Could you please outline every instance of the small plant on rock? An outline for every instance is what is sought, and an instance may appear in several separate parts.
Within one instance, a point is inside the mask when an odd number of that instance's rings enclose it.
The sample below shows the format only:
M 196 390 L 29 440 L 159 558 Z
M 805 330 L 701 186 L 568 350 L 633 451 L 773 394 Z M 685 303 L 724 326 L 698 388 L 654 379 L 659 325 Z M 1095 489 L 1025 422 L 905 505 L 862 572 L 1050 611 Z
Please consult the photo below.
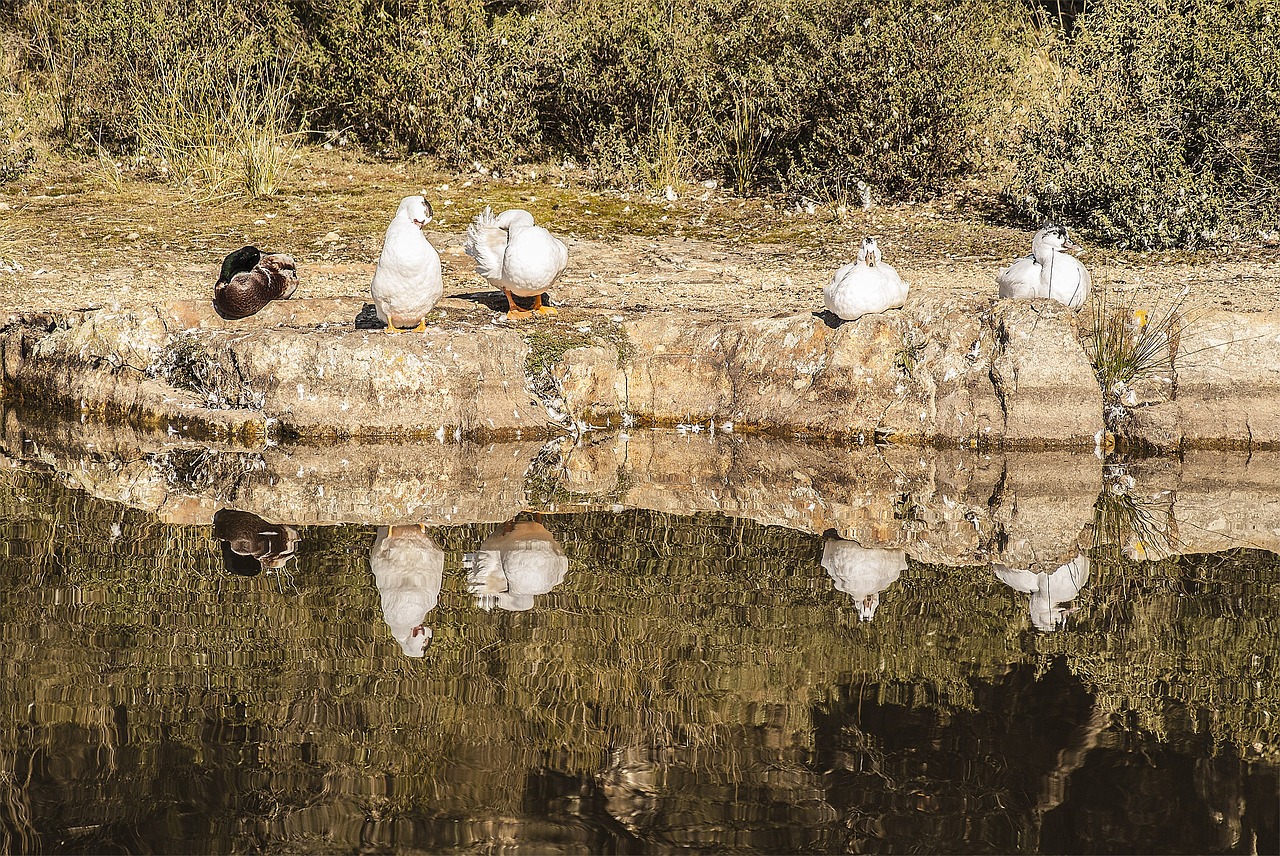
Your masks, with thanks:
M 1134 387 L 1138 381 L 1168 374 L 1172 383 L 1172 374 L 1187 313 L 1189 289 L 1185 288 L 1170 300 L 1143 308 L 1121 300 L 1114 292 L 1104 286 L 1094 291 L 1084 344 L 1104 396 L 1104 416 L 1109 429 L 1123 419 L 1127 407 L 1138 405 L 1138 394 Z

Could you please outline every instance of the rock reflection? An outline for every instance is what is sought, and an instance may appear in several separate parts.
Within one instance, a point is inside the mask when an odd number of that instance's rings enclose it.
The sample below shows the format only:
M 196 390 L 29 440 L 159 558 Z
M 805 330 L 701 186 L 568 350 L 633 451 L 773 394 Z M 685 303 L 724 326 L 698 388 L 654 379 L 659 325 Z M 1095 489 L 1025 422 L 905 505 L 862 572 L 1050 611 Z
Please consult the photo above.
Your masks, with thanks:
M 860 621 L 871 621 L 879 605 L 879 595 L 895 582 L 907 567 L 906 552 L 902 549 L 866 548 L 856 542 L 832 537 L 825 540 L 820 564 L 834 581 L 836 588 L 854 598 Z
M 641 746 L 614 748 L 610 754 L 610 763 L 600 774 L 600 784 L 608 814 L 635 835 L 642 835 L 651 828 L 658 814 L 659 804 L 658 782 L 659 778 L 658 764 L 651 749 Z
M 297 531 L 291 526 L 271 523 L 251 513 L 232 509 L 221 509 L 213 516 L 213 535 L 220 543 L 225 569 L 231 573 L 244 576 L 255 576 L 265 569 L 281 569 L 295 553 L 299 538 Z
M 488 612 L 495 606 L 508 611 L 525 611 L 532 607 L 536 596 L 548 593 L 563 580 L 568 568 L 568 558 L 553 534 L 540 521 L 540 516 L 536 515 L 534 520 L 511 521 L 483 541 L 476 552 L 463 557 L 468 569 L 468 589 L 476 597 L 478 606 Z
M 370 554 L 369 564 L 381 597 L 381 605 L 385 621 L 406 657 L 422 658 L 432 638 L 432 629 L 425 625 L 425 617 L 437 604 L 443 581 L 444 552 L 427 533 L 424 526 L 416 525 L 379 526 Z
M 1061 606 L 1073 600 L 1088 581 L 1090 569 L 1088 556 L 1080 555 L 1051 573 L 1035 573 L 1031 571 L 1014 569 L 1002 564 L 993 564 L 992 569 L 995 575 L 1008 586 L 1030 596 L 1029 612 L 1033 623 L 1038 630 L 1049 632 L 1061 629 L 1066 623 L 1067 617 L 1078 609 Z

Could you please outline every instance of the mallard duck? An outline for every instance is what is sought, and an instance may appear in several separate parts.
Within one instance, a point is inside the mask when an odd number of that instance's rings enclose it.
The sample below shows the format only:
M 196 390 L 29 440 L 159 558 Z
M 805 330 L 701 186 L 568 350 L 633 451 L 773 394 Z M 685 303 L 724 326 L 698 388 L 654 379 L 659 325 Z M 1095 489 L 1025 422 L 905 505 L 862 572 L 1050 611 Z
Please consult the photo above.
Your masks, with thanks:
M 553 535 L 537 520 L 508 523 L 483 541 L 476 552 L 465 557 L 470 561 L 467 586 L 481 608 L 489 610 L 496 606 L 507 611 L 525 611 L 532 607 L 535 596 L 549 592 L 563 580 L 568 568 L 566 554 Z
M 865 237 L 856 261 L 840 268 L 823 291 L 825 308 L 843 320 L 853 320 L 867 314 L 877 313 L 903 306 L 909 287 L 891 266 L 881 261 L 881 253 L 873 237 Z
M 292 256 L 280 253 L 264 254 L 255 246 L 249 245 L 234 251 L 224 258 L 214 290 L 213 302 L 215 309 L 221 317 L 232 320 L 253 316 L 272 300 L 291 298 L 297 287 L 296 265 Z
M 425 319 L 444 293 L 440 256 L 421 231 L 423 226 L 432 220 L 433 210 L 423 196 L 409 196 L 402 200 L 386 232 L 383 246 L 371 285 L 371 292 L 378 318 L 387 324 L 386 331 L 392 333 L 411 328 L 416 332 L 426 332 Z
M 227 571 L 244 576 L 256 576 L 263 568 L 280 570 L 295 553 L 299 535 L 293 527 L 270 523 L 252 513 L 231 509 L 219 509 L 213 517 L 213 535 L 220 543 L 224 565 Z
M 535 225 L 533 216 L 523 209 L 510 209 L 495 217 L 487 206 L 468 227 L 464 251 L 475 260 L 477 272 L 493 286 L 502 290 L 508 299 L 508 318 L 527 318 L 533 313 L 555 313 L 554 307 L 543 304 L 543 295 L 566 269 L 568 257 L 566 245 L 544 228 Z M 520 309 L 512 295 L 535 298 L 532 310 Z
M 1034 627 L 1042 631 L 1053 631 L 1065 626 L 1067 616 L 1076 611 L 1059 605 L 1073 600 L 1088 581 L 1090 568 L 1089 557 L 1081 555 L 1050 573 L 1034 573 L 1028 570 L 1017 570 L 1001 564 L 993 564 L 992 570 L 1001 581 L 1018 591 L 1031 595 L 1029 610 Z
M 1075 258 L 1064 251 L 1080 248 L 1069 239 L 1066 228 L 1058 225 L 1049 225 L 1036 232 L 1033 238 L 1031 255 L 1018 260 L 1000 272 L 996 279 L 999 289 L 999 297 L 1020 299 L 1053 298 L 1072 308 L 1079 308 L 1088 297 L 1091 286 L 1091 276 L 1085 267 Z
M 432 637 L 432 629 L 425 625 L 425 617 L 437 604 L 443 581 L 444 553 L 421 525 L 380 526 L 370 552 L 370 567 L 379 591 L 384 619 L 405 655 L 416 658 L 423 657 Z
M 824 543 L 820 564 L 833 580 L 837 589 L 853 597 L 861 621 L 871 621 L 878 607 L 879 594 L 895 582 L 907 567 L 905 551 L 901 549 L 865 548 L 854 541 L 828 537 Z

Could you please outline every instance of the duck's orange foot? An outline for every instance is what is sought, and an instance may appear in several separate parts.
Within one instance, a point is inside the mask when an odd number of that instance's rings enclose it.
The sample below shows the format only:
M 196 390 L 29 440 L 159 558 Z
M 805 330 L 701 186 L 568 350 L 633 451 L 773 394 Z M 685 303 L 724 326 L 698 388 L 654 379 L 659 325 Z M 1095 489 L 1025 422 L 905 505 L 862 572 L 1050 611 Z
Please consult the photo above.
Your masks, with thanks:
M 556 314 L 558 310 L 554 307 L 543 303 L 543 294 L 539 294 L 535 296 L 535 301 L 531 311 L 541 314 L 547 315 L 552 314 Z
M 513 320 L 524 320 L 532 317 L 534 311 L 521 309 L 514 306 L 508 310 L 507 315 L 508 319 Z

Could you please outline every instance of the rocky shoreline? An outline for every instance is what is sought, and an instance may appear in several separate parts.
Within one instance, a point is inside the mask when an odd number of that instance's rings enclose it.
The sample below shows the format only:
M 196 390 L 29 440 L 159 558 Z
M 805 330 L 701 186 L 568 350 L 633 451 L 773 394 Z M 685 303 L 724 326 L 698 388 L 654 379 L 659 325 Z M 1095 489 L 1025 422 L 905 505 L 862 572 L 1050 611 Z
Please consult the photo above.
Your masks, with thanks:
M 1280 443 L 1280 313 L 1209 313 L 1189 327 L 1167 369 L 1133 387 L 1123 406 L 1106 404 L 1080 337 L 1081 317 L 1054 302 L 913 298 L 904 309 L 840 324 L 813 313 L 726 322 L 707 312 L 614 314 L 568 309 L 553 318 L 512 324 L 480 303 L 456 298 L 442 301 L 426 334 L 391 335 L 370 326 L 363 301 L 348 299 L 279 300 L 248 320 L 224 321 L 203 301 L 175 301 L 144 310 L 108 307 L 72 313 L 11 316 L 0 332 L 3 400 L 196 437 L 317 441 L 437 436 L 485 442 L 579 434 L 590 426 L 691 426 L 819 439 L 1007 449 L 1091 448 L 1109 443 L 1108 428 L 1135 447 L 1164 453 L 1196 448 L 1269 449 Z

